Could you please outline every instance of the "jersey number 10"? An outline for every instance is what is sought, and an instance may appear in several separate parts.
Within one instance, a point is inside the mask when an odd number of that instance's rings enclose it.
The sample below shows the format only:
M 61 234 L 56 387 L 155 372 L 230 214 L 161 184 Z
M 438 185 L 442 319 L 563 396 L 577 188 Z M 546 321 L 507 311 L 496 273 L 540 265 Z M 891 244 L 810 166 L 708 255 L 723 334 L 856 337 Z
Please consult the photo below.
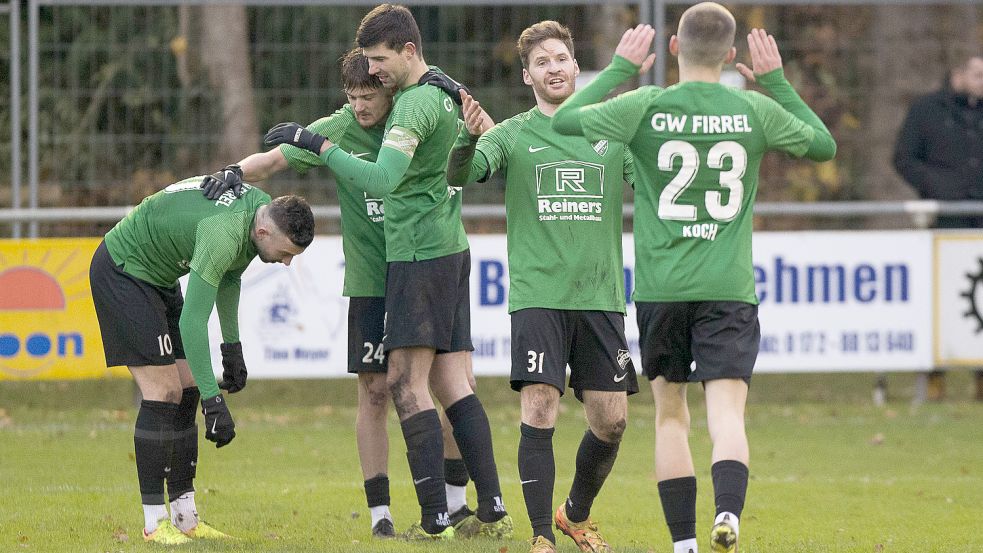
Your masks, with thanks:
M 671 140 L 662 145 L 658 153 L 658 166 L 661 171 L 670 172 L 677 157 L 683 159 L 679 171 L 666 186 L 660 195 L 658 213 L 660 219 L 687 221 L 695 221 L 697 217 L 697 206 L 677 203 L 680 197 L 693 182 L 700 168 L 699 152 L 691 143 L 679 140 Z M 707 155 L 706 165 L 709 169 L 722 170 L 725 159 L 730 158 L 732 162 L 731 169 L 719 173 L 720 186 L 729 190 L 729 196 L 726 204 L 722 203 L 722 193 L 718 191 L 707 191 L 705 195 L 705 205 L 709 215 L 718 221 L 726 222 L 734 219 L 740 211 L 743 198 L 743 178 L 747 165 L 747 152 L 739 143 L 732 141 L 722 141 L 711 147 Z

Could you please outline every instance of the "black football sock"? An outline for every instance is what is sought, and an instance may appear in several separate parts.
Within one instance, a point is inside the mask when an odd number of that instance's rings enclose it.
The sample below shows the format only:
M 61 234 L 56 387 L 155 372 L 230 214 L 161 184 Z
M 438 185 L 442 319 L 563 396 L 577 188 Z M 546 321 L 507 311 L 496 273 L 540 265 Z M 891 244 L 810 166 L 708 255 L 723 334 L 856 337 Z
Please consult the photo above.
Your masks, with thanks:
M 198 457 L 198 438 L 196 422 L 196 418 L 200 394 L 197 387 L 189 387 L 182 390 L 182 398 L 174 418 L 174 443 L 169 472 L 167 478 L 167 489 L 169 498 L 172 502 L 185 493 L 194 490 L 193 481 L 196 474 L 196 468 Z
M 421 526 L 430 534 L 440 533 L 449 525 L 442 460 L 443 454 L 443 441 L 439 418 L 435 409 L 429 409 L 418 413 L 401 422 L 401 427 L 407 448 L 407 456 L 419 503 L 421 507 Z
M 747 466 L 737 460 L 723 460 L 712 464 L 711 471 L 715 495 L 716 513 L 729 512 L 740 518 L 744 505 L 748 483 L 749 471 Z
M 520 427 L 520 439 L 518 451 L 518 466 L 523 495 L 533 530 L 533 536 L 542 536 L 555 544 L 556 540 L 552 527 L 552 498 L 555 480 L 555 463 L 552 442 L 554 428 L 536 428 L 523 423 Z
M 589 428 L 585 433 L 577 453 L 575 477 L 566 504 L 566 515 L 571 522 L 582 522 L 588 518 L 593 501 L 599 492 L 604 482 L 611 471 L 616 458 L 619 447 L 618 443 L 608 443 L 597 438 Z
M 469 478 L 468 472 L 465 463 L 463 459 L 458 459 L 444 458 L 445 483 L 449 485 L 462 487 L 467 485 Z
M 673 542 L 696 538 L 696 511 L 697 481 L 695 476 L 670 479 L 658 482 L 658 488 L 665 519 L 671 535 Z
M 164 483 L 173 446 L 174 420 L 178 408 L 177 404 L 158 401 L 143 400 L 140 405 L 134 431 L 135 458 L 142 501 L 143 505 L 164 505 Z
M 445 412 L 453 428 L 453 434 L 460 450 L 469 473 L 474 481 L 478 502 L 476 514 L 478 519 L 483 522 L 495 522 L 505 516 L 506 512 L 502 497 L 492 446 L 490 426 L 486 413 L 477 397 L 473 393 L 459 400 L 447 408 Z
M 364 487 L 367 500 L 367 505 L 370 509 L 379 506 L 390 506 L 389 480 L 386 475 L 380 473 L 374 477 L 364 481 Z

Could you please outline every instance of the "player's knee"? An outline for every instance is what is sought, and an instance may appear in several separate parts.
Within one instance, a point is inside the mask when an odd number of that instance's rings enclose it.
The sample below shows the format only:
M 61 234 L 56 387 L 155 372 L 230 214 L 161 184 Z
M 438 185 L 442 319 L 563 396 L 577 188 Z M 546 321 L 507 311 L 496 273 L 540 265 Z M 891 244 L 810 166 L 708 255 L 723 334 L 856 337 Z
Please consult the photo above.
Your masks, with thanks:
M 600 440 L 611 443 L 616 443 L 620 442 L 624 434 L 627 424 L 627 417 L 622 415 L 608 418 L 599 425 L 600 428 L 592 429 Z

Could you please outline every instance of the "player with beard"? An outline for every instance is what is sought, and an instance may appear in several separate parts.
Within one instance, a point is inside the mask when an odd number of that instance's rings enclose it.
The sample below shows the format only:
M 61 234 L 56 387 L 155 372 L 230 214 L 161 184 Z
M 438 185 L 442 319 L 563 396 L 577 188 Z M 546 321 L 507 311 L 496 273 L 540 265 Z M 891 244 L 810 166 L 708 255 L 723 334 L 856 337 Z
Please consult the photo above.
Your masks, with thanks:
M 624 331 L 626 301 L 622 254 L 622 202 L 624 182 L 633 183 L 632 155 L 622 142 L 562 136 L 550 128 L 550 119 L 561 103 L 574 93 L 578 69 L 570 30 L 555 21 L 541 21 L 522 31 L 516 46 L 523 65 L 523 81 L 533 89 L 537 106 L 488 129 L 479 104 L 468 93 L 462 93 L 465 125 L 449 157 L 447 174 L 450 185 L 484 182 L 496 172 L 505 173 L 510 291 L 512 361 L 511 386 L 520 393 L 521 417 L 518 463 L 523 493 L 533 531 L 531 553 L 556 552 L 552 524 L 572 538 L 582 551 L 610 551 L 589 515 L 592 503 L 614 464 L 627 420 L 627 396 L 639 390 Z M 552 440 L 560 399 L 566 387 L 566 365 L 571 367 L 570 386 L 584 405 L 588 426 L 577 453 L 575 477 L 568 496 L 551 517 L 555 470 Z

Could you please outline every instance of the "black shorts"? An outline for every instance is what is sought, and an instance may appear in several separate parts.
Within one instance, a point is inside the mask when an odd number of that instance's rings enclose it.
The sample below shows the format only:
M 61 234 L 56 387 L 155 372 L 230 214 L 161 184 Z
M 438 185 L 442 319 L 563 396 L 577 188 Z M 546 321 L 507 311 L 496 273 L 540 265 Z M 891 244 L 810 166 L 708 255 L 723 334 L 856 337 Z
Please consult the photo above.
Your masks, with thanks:
M 175 364 L 175 359 L 185 359 L 179 324 L 184 302 L 180 286 L 158 287 L 125 273 L 121 266 L 116 265 L 103 242 L 96 250 L 90 266 L 90 285 L 101 334 L 107 366 L 163 366 Z
M 739 378 L 749 383 L 759 349 L 760 331 L 757 305 L 731 301 L 707 301 L 703 302 L 640 302 L 636 303 L 642 363 L 645 375 L 652 380 L 661 375 L 671 382 L 699 382 L 716 379 Z M 695 360 L 695 369 L 691 367 Z
M 385 373 L 387 369 L 387 360 L 382 342 L 384 332 L 385 310 L 385 297 L 352 297 L 349 302 L 348 315 L 348 373 Z
M 392 262 L 388 264 L 385 301 L 386 315 L 384 343 L 386 351 L 407 347 L 427 347 L 435 349 L 437 353 L 444 353 L 473 350 L 470 325 L 470 296 L 469 287 L 470 265 L 470 251 L 466 251 L 429 260 L 406 262 Z
M 542 383 L 553 385 L 563 394 L 566 383 L 566 366 L 570 366 L 569 386 L 573 389 L 577 398 L 582 400 L 582 390 L 625 392 L 630 395 L 638 391 L 636 372 L 630 356 L 624 329 L 624 315 L 615 312 L 566 310 L 529 308 L 511 312 L 511 339 L 512 365 L 510 382 L 513 389 L 519 391 L 525 384 Z

